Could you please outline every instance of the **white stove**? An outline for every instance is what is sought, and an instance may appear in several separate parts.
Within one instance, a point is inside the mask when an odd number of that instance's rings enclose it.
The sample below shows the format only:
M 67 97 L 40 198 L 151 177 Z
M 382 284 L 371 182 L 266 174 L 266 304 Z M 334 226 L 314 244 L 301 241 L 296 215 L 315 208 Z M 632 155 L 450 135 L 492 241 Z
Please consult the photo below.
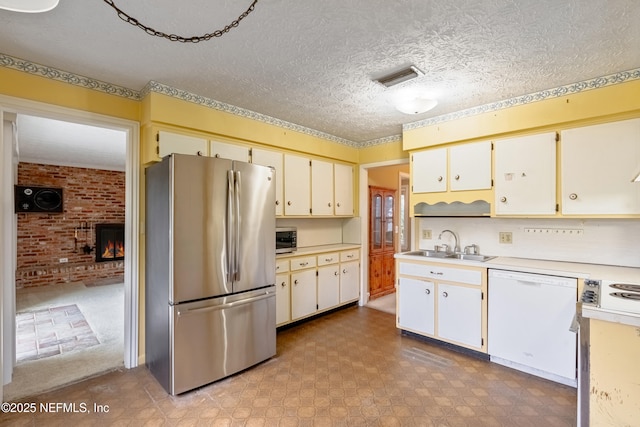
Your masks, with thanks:
M 583 305 L 599 307 L 603 309 L 627 313 L 640 314 L 640 284 L 634 284 L 612 280 L 593 280 L 589 279 L 585 281 L 585 286 L 582 295 L 581 301 Z

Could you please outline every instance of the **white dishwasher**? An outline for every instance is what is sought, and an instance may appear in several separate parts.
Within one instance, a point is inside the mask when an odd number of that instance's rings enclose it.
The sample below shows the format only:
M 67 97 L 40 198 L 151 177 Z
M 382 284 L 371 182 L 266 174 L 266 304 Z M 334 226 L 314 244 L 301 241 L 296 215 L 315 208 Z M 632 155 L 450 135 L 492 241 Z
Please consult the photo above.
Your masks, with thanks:
M 543 275 L 493 269 L 489 269 L 488 284 L 488 351 L 491 361 L 538 376 L 568 385 L 577 386 L 577 335 L 569 329 L 575 314 L 577 298 L 577 279 L 564 277 Z

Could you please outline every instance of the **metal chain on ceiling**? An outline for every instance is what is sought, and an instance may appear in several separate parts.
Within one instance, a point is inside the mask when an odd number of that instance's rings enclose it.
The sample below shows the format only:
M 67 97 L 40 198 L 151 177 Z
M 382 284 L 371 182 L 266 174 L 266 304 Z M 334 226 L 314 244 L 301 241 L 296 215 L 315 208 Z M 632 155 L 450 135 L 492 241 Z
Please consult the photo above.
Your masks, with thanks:
M 222 29 L 218 30 L 199 36 L 185 37 L 174 34 L 168 34 L 154 29 L 148 26 L 143 24 L 137 19 L 129 15 L 117 7 L 113 0 L 102 0 L 116 11 L 118 17 L 124 21 L 141 29 L 146 33 L 150 35 L 165 38 L 171 41 L 176 41 L 184 43 L 197 43 L 203 41 L 207 41 L 215 37 L 220 37 L 228 32 L 233 28 L 238 27 L 239 23 L 254 10 L 258 0 L 254 0 L 245 12 Z

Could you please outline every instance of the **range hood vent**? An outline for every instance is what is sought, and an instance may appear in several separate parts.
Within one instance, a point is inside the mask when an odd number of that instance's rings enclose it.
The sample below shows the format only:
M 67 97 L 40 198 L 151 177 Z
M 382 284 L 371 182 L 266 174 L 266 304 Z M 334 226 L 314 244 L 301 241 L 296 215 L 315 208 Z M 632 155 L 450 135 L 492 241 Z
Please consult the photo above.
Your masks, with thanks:
M 411 65 L 411 66 L 387 75 L 374 79 L 374 81 L 388 88 L 404 82 L 418 77 L 425 74 L 415 66 Z
M 441 202 L 431 205 L 423 202 L 419 203 L 414 206 L 414 215 L 417 217 L 486 217 L 490 216 L 490 204 L 483 200 L 478 200 L 471 203 L 454 202 L 450 203 Z

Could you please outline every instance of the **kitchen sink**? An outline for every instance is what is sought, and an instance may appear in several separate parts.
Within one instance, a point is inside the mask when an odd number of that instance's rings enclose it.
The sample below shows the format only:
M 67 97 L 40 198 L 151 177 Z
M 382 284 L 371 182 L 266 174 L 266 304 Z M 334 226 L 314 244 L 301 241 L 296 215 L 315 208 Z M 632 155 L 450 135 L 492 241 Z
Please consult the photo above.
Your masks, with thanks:
M 404 255 L 419 256 L 430 258 L 453 259 L 473 261 L 478 261 L 483 262 L 495 258 L 494 256 L 489 256 L 477 254 L 452 253 L 448 253 L 439 251 L 429 250 L 420 250 L 416 251 L 403 252 Z

